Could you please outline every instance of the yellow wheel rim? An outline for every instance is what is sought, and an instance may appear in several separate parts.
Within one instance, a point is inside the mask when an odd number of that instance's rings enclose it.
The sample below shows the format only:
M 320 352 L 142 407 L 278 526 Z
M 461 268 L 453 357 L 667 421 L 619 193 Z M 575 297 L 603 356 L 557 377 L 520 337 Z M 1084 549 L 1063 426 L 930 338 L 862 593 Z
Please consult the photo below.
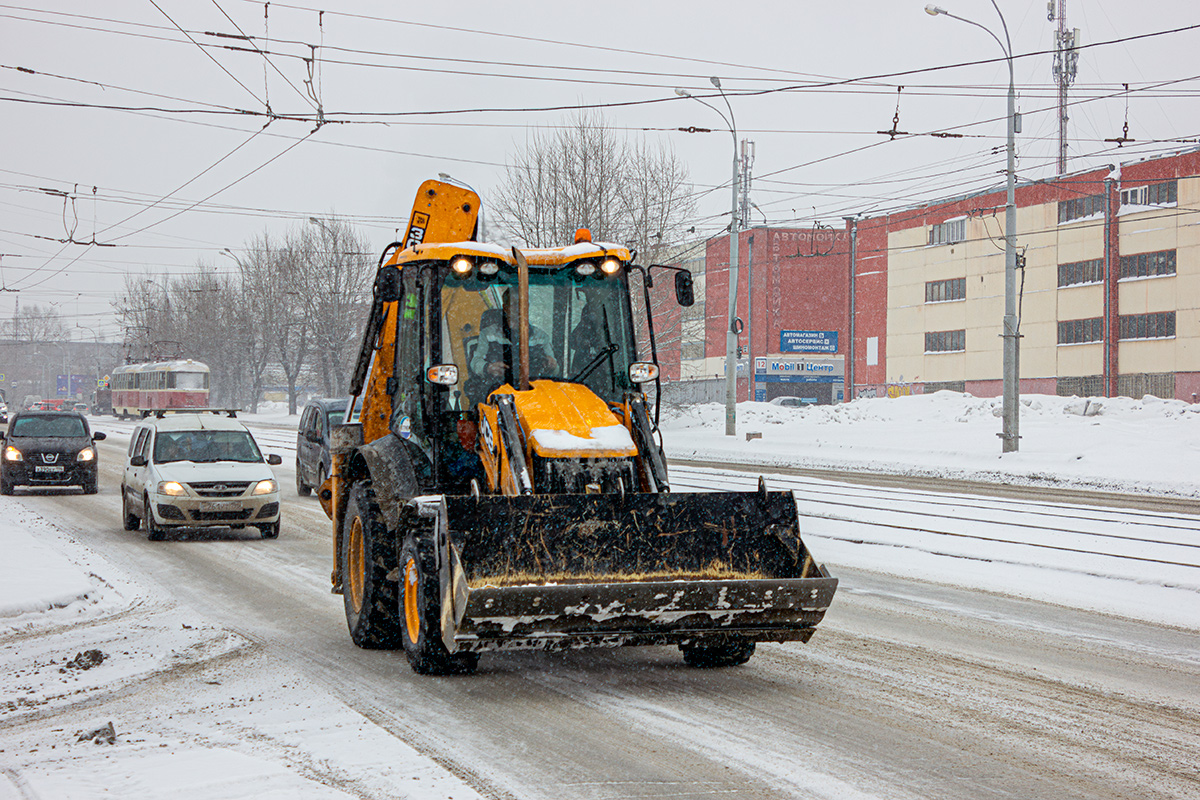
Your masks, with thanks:
M 349 534 L 348 549 L 348 562 L 346 566 L 348 574 L 349 592 L 351 603 L 356 612 L 361 613 L 363 605 L 365 579 L 365 554 L 362 521 L 361 517 L 356 516 L 353 520 Z
M 417 594 L 418 573 L 415 559 L 410 557 L 406 561 L 404 567 L 404 606 L 407 634 L 409 639 L 414 645 L 418 643 L 420 630 L 419 608 Z

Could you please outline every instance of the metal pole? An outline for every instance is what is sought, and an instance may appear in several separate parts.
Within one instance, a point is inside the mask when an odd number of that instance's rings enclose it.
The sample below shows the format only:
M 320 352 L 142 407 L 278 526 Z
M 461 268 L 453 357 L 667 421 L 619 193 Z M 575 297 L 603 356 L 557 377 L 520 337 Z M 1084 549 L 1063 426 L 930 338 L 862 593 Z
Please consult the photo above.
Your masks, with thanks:
M 856 298 L 857 222 L 856 217 L 845 217 L 850 229 L 849 282 L 848 286 L 849 300 L 849 309 L 847 353 L 847 362 L 846 373 L 848 381 L 847 394 L 844 400 L 849 401 L 854 400 L 855 372 L 855 332 Z
M 1002 41 L 990 29 L 976 22 L 953 14 L 933 4 L 925 5 L 925 12 L 933 16 L 944 15 L 984 30 L 1000 45 L 1005 54 L 1010 77 L 1007 102 L 1007 148 L 1005 227 L 1005 311 L 1002 330 L 1003 344 L 1003 397 L 1002 414 L 1003 430 L 999 435 L 1002 439 L 1002 452 L 1013 452 L 1019 450 L 1019 342 L 1016 289 L 1016 251 L 1015 190 L 1015 148 L 1016 118 L 1014 69 L 1011 42 L 1005 20 L 995 0 L 991 2 L 1000 18 L 1006 39 Z
M 753 254 L 754 236 L 752 232 L 748 237 L 747 292 L 747 316 L 745 328 L 747 335 L 747 345 L 745 349 L 747 368 L 748 390 L 747 400 L 751 401 L 755 400 L 755 392 L 753 342 Z

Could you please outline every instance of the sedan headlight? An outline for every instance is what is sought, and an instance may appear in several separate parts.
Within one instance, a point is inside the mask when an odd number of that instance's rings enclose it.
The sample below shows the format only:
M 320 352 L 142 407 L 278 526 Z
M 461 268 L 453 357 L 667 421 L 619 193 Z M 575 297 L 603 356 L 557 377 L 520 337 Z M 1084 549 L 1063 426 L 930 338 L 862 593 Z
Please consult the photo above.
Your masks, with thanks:
M 94 448 L 90 447 L 86 447 L 78 453 L 77 458 L 78 461 L 83 462 L 91 461 L 95 459 L 96 455 Z
M 159 494 L 171 496 L 182 496 L 186 495 L 186 489 L 181 483 L 174 481 L 159 482 L 157 489 Z
M 5 446 L 4 455 L 4 459 L 7 461 L 23 461 L 23 456 L 22 452 L 12 445 Z
M 278 486 L 275 480 L 271 479 L 267 479 L 258 482 L 254 488 L 252 494 L 255 495 L 262 495 L 272 493 L 278 491 Z

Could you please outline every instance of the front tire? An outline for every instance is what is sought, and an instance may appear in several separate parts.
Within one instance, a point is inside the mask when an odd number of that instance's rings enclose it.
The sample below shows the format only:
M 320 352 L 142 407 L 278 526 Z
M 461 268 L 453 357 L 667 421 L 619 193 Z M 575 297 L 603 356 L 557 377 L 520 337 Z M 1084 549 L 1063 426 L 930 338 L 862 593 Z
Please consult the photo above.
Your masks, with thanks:
M 280 529 L 280 522 L 278 519 L 276 522 L 258 526 L 261 534 L 261 538 L 266 539 L 274 539 L 278 538 Z
M 388 531 L 369 481 L 359 481 L 352 485 L 342 529 L 341 542 L 342 590 L 346 618 L 352 641 L 359 647 L 370 649 L 395 649 L 401 646 L 401 622 L 399 616 L 399 589 L 394 535 Z
M 0 479 L 0 495 L 14 495 L 14 485 L 11 481 L 1 478 Z
M 152 508 L 147 494 L 144 498 L 144 520 L 148 535 L 149 541 L 162 541 L 165 537 L 165 530 L 157 526 L 154 520 Z
M 440 631 L 441 603 L 439 582 L 434 567 L 432 552 L 413 537 L 408 536 L 401 552 L 400 571 L 404 618 L 404 650 L 414 672 L 426 675 L 440 675 L 469 673 L 477 669 L 478 653 L 449 653 L 442 640 Z

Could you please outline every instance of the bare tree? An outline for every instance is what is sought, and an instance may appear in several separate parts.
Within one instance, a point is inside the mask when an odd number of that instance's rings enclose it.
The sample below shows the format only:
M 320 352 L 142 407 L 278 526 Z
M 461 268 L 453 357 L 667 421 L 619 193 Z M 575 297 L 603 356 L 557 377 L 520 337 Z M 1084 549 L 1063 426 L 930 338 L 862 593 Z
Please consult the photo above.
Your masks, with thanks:
M 58 311 L 51 307 L 43 307 L 37 304 L 25 306 L 16 311 L 11 323 L 13 339 L 26 342 L 64 341 L 69 338 L 67 329 Z
M 375 271 L 375 261 L 368 242 L 348 224 L 334 217 L 313 219 L 313 225 L 303 231 L 297 248 L 303 260 L 298 283 L 311 325 L 312 360 L 321 379 L 326 396 L 337 396 L 346 392 L 370 298 Z
M 575 230 L 580 227 L 589 228 L 598 240 L 613 240 L 627 233 L 631 226 L 626 216 L 622 196 L 628 176 L 629 161 L 625 145 L 597 112 L 581 111 L 563 127 L 550 131 L 533 131 L 523 146 L 514 153 L 495 196 L 495 206 L 501 224 L 513 237 L 530 246 L 552 246 L 570 242 Z

